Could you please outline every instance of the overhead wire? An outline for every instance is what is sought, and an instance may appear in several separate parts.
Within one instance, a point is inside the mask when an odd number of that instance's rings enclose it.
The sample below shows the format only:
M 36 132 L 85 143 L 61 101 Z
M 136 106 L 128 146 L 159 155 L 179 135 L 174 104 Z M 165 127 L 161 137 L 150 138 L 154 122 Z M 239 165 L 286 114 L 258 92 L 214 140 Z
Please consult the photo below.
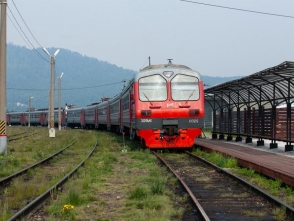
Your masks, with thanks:
M 112 85 L 122 83 L 125 81 L 121 81 L 119 82 L 112 83 L 101 85 L 95 86 L 81 87 L 77 88 L 63 89 L 64 90 L 77 90 L 84 89 L 95 88 L 99 87 Z
M 31 42 L 28 37 L 23 30 L 21 26 L 17 20 L 9 6 L 7 4 L 7 7 L 17 25 L 18 26 L 15 25 L 11 18 L 10 19 L 8 12 L 7 15 L 9 19 L 12 23 L 18 32 L 24 40 L 29 47 L 42 59 L 47 62 L 50 62 L 45 58 L 44 58 L 34 46 Z M 19 31 L 17 27 L 17 26 L 19 27 Z M 20 14 L 18 10 L 17 8 L 18 13 Z M 20 15 L 22 19 L 23 19 L 21 15 Z M 26 24 L 25 21 L 24 23 Z M 26 26 L 28 29 L 27 25 Z M 31 31 L 30 32 L 32 35 Z M 21 33 L 22 31 L 22 35 Z
M 180 1 L 191 3 L 202 5 L 208 6 L 221 8 L 225 9 L 241 11 L 245 12 L 261 14 L 266 15 L 282 17 L 289 18 L 294 18 L 294 16 L 278 14 L 271 13 L 258 11 L 244 9 L 231 7 L 224 6 L 211 4 L 199 2 L 186 0 L 182 0 Z
M 27 25 L 21 14 L 18 9 L 14 2 L 14 0 L 12 0 L 13 3 L 17 11 L 25 25 L 32 36 L 39 46 L 41 48 L 43 48 L 37 40 Z
M 63 90 L 78 90 L 85 89 L 94 88 L 106 86 L 118 84 L 120 83 L 124 83 L 125 82 L 124 80 L 122 81 L 107 84 L 92 86 L 82 87 L 76 88 L 72 88 L 60 89 Z M 32 91 L 48 91 L 48 89 L 36 89 L 22 88 L 24 89 L 17 88 L 13 88 L 9 87 L 6 89 L 13 90 L 17 90 Z
M 150 58 L 149 56 L 147 59 L 141 67 L 140 70 L 144 67 L 145 67 L 145 65 Z
M 31 47 L 23 36 L 17 28 L 13 21 L 10 17 L 8 13 L 7 16 L 10 21 L 15 28 L 16 30 L 22 38 L 29 48 L 30 47 Z

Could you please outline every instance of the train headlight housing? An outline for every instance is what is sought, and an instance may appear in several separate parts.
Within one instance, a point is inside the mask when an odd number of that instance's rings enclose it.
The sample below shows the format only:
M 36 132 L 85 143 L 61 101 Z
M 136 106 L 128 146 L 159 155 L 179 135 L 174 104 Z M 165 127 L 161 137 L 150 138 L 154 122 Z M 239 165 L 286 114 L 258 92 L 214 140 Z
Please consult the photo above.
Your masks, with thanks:
M 189 111 L 189 115 L 192 116 L 196 116 L 200 114 L 200 110 L 198 109 L 190 109 Z
M 165 77 L 170 78 L 174 73 L 171 71 L 164 71 L 163 74 Z
M 150 117 L 151 115 L 151 110 L 141 110 L 141 116 L 144 117 Z

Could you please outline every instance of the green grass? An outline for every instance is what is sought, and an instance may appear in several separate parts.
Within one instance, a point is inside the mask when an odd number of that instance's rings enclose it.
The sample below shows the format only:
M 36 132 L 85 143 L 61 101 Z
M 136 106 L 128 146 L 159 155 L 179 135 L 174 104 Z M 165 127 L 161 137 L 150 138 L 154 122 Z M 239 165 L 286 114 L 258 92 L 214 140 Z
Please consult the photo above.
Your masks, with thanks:
M 281 180 L 277 180 L 269 179 L 265 177 L 251 169 L 242 168 L 235 171 L 235 172 L 240 175 L 246 176 L 249 181 L 254 184 L 268 191 L 271 195 L 276 196 L 278 196 L 281 190 L 288 196 L 294 195 L 293 194 L 293 189 L 287 185 L 286 188 L 283 188 L 283 184 Z
M 157 178 L 159 179 L 157 179 L 152 182 L 151 181 L 150 188 L 151 192 L 154 196 L 155 194 L 157 195 L 161 195 L 163 194 L 165 190 L 165 186 L 166 180 L 164 180 Z
M 30 134 L 35 133 L 34 135 L 23 138 L 19 140 L 8 142 L 7 147 L 8 155 L 0 155 L 0 178 L 3 178 L 18 171 L 35 163 L 51 155 L 56 152 L 70 143 L 79 136 L 77 131 L 66 130 L 58 131 L 56 133 L 56 139 L 49 138 L 48 128 L 36 127 L 7 127 L 7 133 L 8 139 L 15 134 L 19 134 L 22 132 L 26 132 L 26 134 Z
M 237 168 L 238 166 L 237 160 L 231 157 L 226 157 L 220 154 L 219 154 L 214 151 L 211 153 L 209 153 L 202 151 L 198 148 L 193 152 L 196 155 L 201 157 L 211 162 L 220 167 L 225 168 Z
M 178 187 L 177 181 L 166 169 L 161 167 L 156 164 L 156 157 L 148 152 L 150 151 L 139 148 L 137 143 L 126 139 L 126 145 L 123 144 L 122 137 L 114 134 L 99 131 L 97 134 L 99 146 L 90 160 L 86 162 L 84 166 L 75 177 L 72 182 L 66 184 L 63 192 L 57 197 L 58 201 L 52 201 L 52 204 L 45 209 L 57 220 L 62 220 L 64 217 L 60 211 L 63 205 L 71 203 L 74 204 L 69 198 L 69 192 L 73 189 L 79 196 L 78 204 L 75 207 L 72 212 L 74 214 L 73 219 L 78 220 L 86 219 L 91 220 L 156 220 L 160 221 L 181 219 L 186 207 L 180 207 L 188 201 L 186 197 L 174 195 L 171 189 Z M 123 147 L 127 148 L 127 152 L 122 152 Z M 174 201 L 181 205 L 176 207 Z
M 75 145 L 70 147 L 61 154 L 54 158 L 50 162 L 53 167 L 44 175 L 43 169 L 46 169 L 46 164 L 41 168 L 30 169 L 27 174 L 31 177 L 25 180 L 21 177 L 13 180 L 10 186 L 5 189 L 5 192 L 0 202 L 0 217 L 9 217 L 12 215 L 10 212 L 12 208 L 20 209 L 37 196 L 45 192 L 50 187 L 56 184 L 66 173 L 70 171 L 89 154 L 96 141 L 96 134 L 92 131 L 85 133 L 79 133 L 81 130 L 70 130 L 57 132 L 54 139 L 48 137 L 48 129 L 38 128 L 18 127 L 17 129 L 29 132 L 35 130 L 39 131 L 36 136 L 32 136 L 11 142 L 8 145 L 8 155 L 1 155 L 2 162 L 0 165 L 0 171 L 5 171 L 5 173 L 1 173 L 1 177 L 7 176 L 19 170 L 29 166 L 53 154 L 71 143 L 77 138 L 77 141 Z M 73 203 L 84 202 L 84 198 L 79 198 L 80 195 L 73 192 L 69 192 L 69 198 Z M 67 215 L 67 219 L 74 220 L 74 213 L 68 211 Z M 83 187 L 87 190 L 87 185 L 86 179 Z M 90 178 L 88 178 L 87 182 L 90 183 Z M 57 196 L 56 192 L 52 197 Z M 13 152 L 9 150 L 13 148 Z
M 275 208 L 273 212 L 275 217 L 277 220 L 277 221 L 281 221 L 285 220 L 286 212 L 286 208 L 284 207 L 278 207 L 276 208 Z
M 146 187 L 142 186 L 138 186 L 136 187 L 132 190 L 130 191 L 129 195 L 129 199 L 136 200 L 142 200 L 146 198 L 147 198 L 148 194 L 148 189 Z

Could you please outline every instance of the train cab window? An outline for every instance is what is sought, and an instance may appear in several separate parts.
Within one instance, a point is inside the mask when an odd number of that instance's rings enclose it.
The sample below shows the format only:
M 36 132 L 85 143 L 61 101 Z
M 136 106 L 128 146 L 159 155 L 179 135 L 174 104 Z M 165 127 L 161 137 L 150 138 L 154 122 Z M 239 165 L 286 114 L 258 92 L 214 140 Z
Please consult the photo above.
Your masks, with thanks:
M 172 99 L 175 100 L 181 101 L 188 100 L 198 100 L 199 98 L 199 90 L 198 81 L 199 81 L 197 77 L 184 75 L 182 74 L 178 74 L 172 79 L 171 83 L 171 87 Z
M 162 76 L 158 75 L 154 75 L 152 76 L 144 77 L 139 79 L 139 97 L 141 101 L 163 101 L 167 99 L 167 83 L 165 79 Z

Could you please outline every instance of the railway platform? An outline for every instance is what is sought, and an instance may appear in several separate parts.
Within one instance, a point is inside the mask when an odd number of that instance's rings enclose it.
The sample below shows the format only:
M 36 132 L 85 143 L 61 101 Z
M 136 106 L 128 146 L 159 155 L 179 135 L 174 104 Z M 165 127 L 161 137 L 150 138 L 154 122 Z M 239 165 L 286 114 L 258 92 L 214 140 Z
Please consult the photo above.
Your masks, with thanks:
M 278 149 L 272 149 L 268 148 L 270 141 L 266 142 L 265 140 L 265 145 L 261 147 L 253 143 L 247 144 L 243 142 L 225 141 L 207 138 L 207 139 L 199 138 L 195 139 L 195 146 L 201 146 L 203 150 L 210 152 L 215 151 L 223 154 L 229 156 L 236 158 L 240 166 L 253 169 L 258 172 L 274 179 L 280 179 L 286 184 L 294 187 L 294 155 L 293 151 L 286 152 L 277 148 Z

